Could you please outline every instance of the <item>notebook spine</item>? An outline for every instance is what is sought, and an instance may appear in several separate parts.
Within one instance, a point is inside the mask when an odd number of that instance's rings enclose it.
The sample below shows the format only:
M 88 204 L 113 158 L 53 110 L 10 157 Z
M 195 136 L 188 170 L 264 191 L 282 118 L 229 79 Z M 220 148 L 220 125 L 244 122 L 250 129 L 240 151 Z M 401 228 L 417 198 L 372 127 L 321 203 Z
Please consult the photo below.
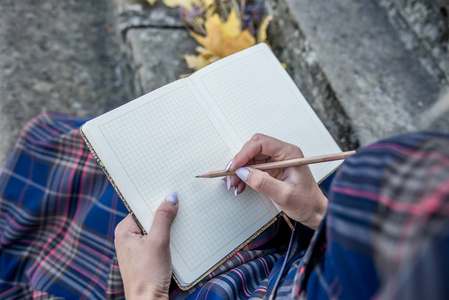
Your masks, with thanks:
M 109 181 L 124 204 L 130 214 L 131 215 L 138 226 L 142 233 L 142 234 L 146 235 L 147 233 L 145 229 L 144 229 L 142 225 L 136 217 L 134 213 L 127 202 L 125 198 L 122 194 L 112 178 L 104 165 L 93 148 L 91 144 L 88 139 L 84 133 L 82 129 L 84 125 L 82 125 L 79 130 L 81 136 L 88 148 L 92 155 L 96 160 L 99 165 Z

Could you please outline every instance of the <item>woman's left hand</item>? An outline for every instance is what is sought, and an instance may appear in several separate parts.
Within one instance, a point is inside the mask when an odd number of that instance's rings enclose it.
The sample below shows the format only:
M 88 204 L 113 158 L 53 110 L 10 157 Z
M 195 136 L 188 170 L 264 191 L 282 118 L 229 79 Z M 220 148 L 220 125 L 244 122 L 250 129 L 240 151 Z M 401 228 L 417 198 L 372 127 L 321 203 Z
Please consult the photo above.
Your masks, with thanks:
M 155 214 L 151 229 L 148 235 L 142 235 L 140 230 L 130 214 L 118 224 L 115 230 L 115 246 L 121 274 L 124 286 L 126 299 L 168 299 L 168 293 L 171 280 L 172 270 L 171 259 L 169 247 L 170 237 L 170 227 L 178 211 L 177 197 L 176 193 L 170 193 L 159 207 Z

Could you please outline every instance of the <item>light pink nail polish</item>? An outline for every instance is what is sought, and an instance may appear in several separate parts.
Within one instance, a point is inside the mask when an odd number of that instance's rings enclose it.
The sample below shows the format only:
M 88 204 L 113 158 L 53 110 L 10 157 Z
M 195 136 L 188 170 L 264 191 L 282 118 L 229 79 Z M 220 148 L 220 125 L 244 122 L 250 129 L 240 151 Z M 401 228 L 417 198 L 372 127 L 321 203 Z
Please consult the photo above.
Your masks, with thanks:
M 170 192 L 166 197 L 165 201 L 173 204 L 176 205 L 178 201 L 178 196 L 176 192 Z
M 227 176 L 227 189 L 230 190 L 231 186 L 231 177 L 229 176 Z
M 236 170 L 236 174 L 239 178 L 245 182 L 247 181 L 250 175 L 250 171 L 246 168 L 242 167 Z
M 227 172 L 230 168 L 232 166 L 233 160 L 232 158 L 227 164 L 225 168 L 224 167 L 224 172 Z

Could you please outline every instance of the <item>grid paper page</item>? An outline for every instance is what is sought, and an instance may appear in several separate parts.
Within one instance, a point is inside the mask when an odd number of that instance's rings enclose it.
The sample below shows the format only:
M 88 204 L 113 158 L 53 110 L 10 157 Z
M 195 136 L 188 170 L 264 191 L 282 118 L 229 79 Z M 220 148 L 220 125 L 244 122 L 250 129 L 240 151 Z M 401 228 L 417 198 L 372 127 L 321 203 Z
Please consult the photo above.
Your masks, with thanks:
M 257 51 L 248 56 L 230 63 L 201 76 L 201 81 L 215 103 L 220 109 L 242 142 L 246 142 L 256 133 L 263 133 L 296 145 L 301 148 L 305 156 L 328 154 L 329 149 L 333 149 L 324 135 L 314 126 L 310 126 L 314 121 L 310 113 L 298 98 L 303 98 L 301 94 L 294 90 L 287 82 L 284 74 L 280 74 L 279 69 L 273 67 L 273 62 L 265 51 Z M 317 174 L 326 166 L 322 164 L 309 165 L 313 173 Z M 339 151 L 337 146 L 334 151 Z M 226 85 L 221 83 L 226 81 Z
M 218 134 L 210 120 L 197 102 L 188 86 L 184 86 L 172 91 L 106 123 L 99 127 L 105 139 L 113 150 L 118 160 L 142 197 L 146 202 L 149 210 L 154 213 L 167 192 L 174 191 L 178 193 L 180 201 L 179 211 L 171 229 L 171 250 L 177 252 L 179 256 L 173 255 L 174 266 L 179 257 L 190 271 L 197 269 L 204 261 L 228 246 L 229 241 L 240 235 L 245 230 L 269 213 L 269 209 L 256 192 L 249 190 L 235 199 L 231 191 L 227 191 L 223 182 L 219 180 L 203 180 L 193 178 L 197 174 L 223 167 L 216 165 L 225 163 L 233 156 Z

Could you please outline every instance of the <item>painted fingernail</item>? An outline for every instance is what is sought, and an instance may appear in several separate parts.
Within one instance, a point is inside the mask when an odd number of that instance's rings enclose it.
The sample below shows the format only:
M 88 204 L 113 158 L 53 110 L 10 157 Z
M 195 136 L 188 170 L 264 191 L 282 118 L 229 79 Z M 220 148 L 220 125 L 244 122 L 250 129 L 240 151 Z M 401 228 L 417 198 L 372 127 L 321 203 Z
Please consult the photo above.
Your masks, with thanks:
M 240 168 L 235 171 L 237 176 L 242 180 L 246 182 L 248 180 L 250 173 L 250 171 L 246 168 L 242 167 Z
M 172 204 L 176 205 L 178 201 L 178 196 L 176 192 L 170 192 L 166 197 L 165 201 L 168 202 L 172 203 Z
M 237 197 L 238 190 L 237 187 L 234 187 L 234 196 Z
M 225 180 L 227 177 L 228 176 L 224 176 L 220 179 L 223 181 L 225 181 Z
M 231 159 L 227 164 L 225 168 L 224 167 L 224 172 L 227 172 L 230 168 L 231 167 L 234 160 L 235 159 Z
M 230 190 L 231 186 L 231 177 L 229 176 L 227 176 L 227 189 Z

